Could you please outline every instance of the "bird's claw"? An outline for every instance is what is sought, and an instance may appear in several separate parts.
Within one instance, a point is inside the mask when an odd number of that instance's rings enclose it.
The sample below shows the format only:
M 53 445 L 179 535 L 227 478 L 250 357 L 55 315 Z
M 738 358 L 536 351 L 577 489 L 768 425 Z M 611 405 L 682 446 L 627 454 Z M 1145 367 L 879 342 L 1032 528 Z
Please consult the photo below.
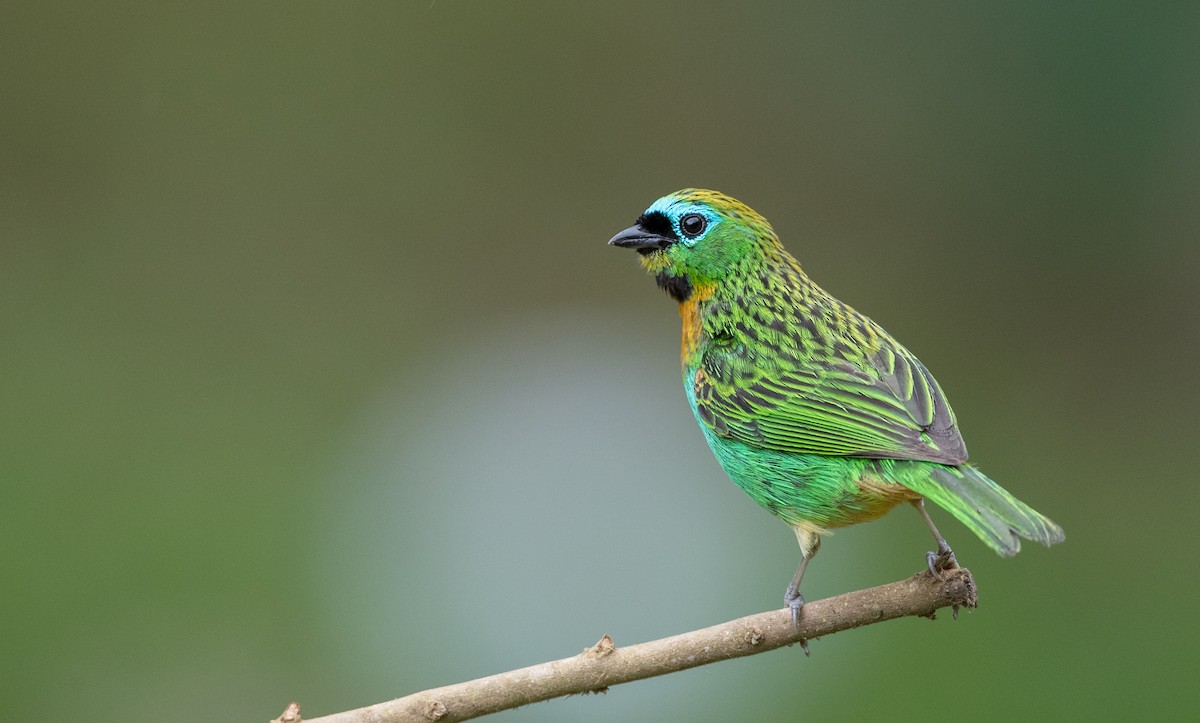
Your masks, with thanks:
M 805 602 L 803 595 L 797 591 L 794 592 L 790 590 L 785 595 L 785 607 L 790 608 L 791 612 L 792 620 L 794 626 L 798 626 L 799 622 L 800 611 Z
M 929 571 L 934 578 L 941 581 L 945 579 L 941 573 L 945 571 L 957 568 L 958 564 L 953 552 L 947 545 L 939 545 L 939 549 L 935 552 L 931 551 L 926 553 L 927 564 Z
M 790 609 L 794 628 L 799 628 L 799 623 L 800 612 L 805 602 L 803 595 L 799 591 L 789 587 L 785 594 L 785 607 Z M 807 658 L 811 656 L 807 640 L 802 639 L 798 642 Z

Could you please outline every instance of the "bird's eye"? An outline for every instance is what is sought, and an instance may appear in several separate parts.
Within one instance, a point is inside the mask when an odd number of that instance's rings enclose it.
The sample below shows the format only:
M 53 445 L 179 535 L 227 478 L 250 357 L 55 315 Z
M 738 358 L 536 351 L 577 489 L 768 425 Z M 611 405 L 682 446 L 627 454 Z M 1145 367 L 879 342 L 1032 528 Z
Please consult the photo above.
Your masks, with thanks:
M 691 238 L 695 238 L 701 235 L 704 231 L 707 225 L 707 219 L 702 215 L 693 213 L 684 216 L 680 221 L 680 228 L 685 235 Z

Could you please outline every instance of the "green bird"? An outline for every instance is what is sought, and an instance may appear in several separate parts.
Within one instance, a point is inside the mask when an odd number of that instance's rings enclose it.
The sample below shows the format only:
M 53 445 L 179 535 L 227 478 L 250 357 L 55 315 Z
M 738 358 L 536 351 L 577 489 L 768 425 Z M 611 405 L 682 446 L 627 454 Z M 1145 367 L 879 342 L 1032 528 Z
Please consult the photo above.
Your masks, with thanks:
M 804 602 L 800 587 L 804 572 L 828 530 L 876 519 L 904 501 L 913 504 L 936 539 L 937 551 L 926 553 L 927 565 L 934 576 L 958 563 L 923 506 L 926 498 L 943 507 L 1003 557 L 1018 553 L 1021 537 L 1048 545 L 1065 540 L 1062 528 L 1014 497 L 967 462 L 967 451 L 953 413 L 940 386 L 922 363 L 875 322 L 839 301 L 815 284 L 786 250 L 765 218 L 735 199 L 711 190 L 685 189 L 656 200 L 631 226 L 614 236 L 608 244 L 636 250 L 661 289 L 678 302 L 683 326 L 681 357 L 686 396 L 708 444 L 728 476 L 753 499 L 794 529 L 802 559 L 784 595 L 795 621 Z

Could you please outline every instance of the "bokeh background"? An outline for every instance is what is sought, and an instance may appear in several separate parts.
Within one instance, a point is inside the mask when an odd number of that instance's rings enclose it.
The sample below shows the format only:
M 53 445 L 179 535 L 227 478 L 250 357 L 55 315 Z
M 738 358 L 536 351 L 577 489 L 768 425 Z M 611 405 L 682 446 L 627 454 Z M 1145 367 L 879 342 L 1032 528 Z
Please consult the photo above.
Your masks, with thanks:
M 727 481 L 706 448 L 679 389 L 677 314 L 630 254 L 604 244 L 657 196 L 684 186 L 718 187 L 762 211 L 820 284 L 881 322 L 935 371 L 957 410 L 974 460 L 1006 487 L 1066 527 L 1067 544 L 1002 561 L 944 514 L 934 514 L 981 586 L 981 607 L 957 619 L 895 621 L 789 649 L 502 714 L 496 720 L 1071 719 L 1179 718 L 1194 708 L 1197 667 L 1197 360 L 1200 349 L 1200 8 L 1193 3 L 657 3 L 611 2 L 161 3 L 8 2 L 0 12 L 0 720 L 263 721 L 297 698 L 311 717 L 575 653 L 608 632 L 622 646 L 777 607 L 798 557 L 792 534 Z M 810 600 L 903 577 L 919 569 L 930 540 L 915 514 L 903 511 L 829 539 L 805 581 Z

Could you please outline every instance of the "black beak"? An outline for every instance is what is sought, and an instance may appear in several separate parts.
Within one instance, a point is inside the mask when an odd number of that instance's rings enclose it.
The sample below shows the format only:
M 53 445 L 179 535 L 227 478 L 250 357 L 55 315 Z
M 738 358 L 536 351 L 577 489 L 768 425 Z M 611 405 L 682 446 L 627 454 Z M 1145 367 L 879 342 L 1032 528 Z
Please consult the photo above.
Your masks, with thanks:
M 673 239 L 647 231 L 639 225 L 634 225 L 620 232 L 609 240 L 609 245 L 633 249 L 644 255 L 666 248 L 675 243 Z

